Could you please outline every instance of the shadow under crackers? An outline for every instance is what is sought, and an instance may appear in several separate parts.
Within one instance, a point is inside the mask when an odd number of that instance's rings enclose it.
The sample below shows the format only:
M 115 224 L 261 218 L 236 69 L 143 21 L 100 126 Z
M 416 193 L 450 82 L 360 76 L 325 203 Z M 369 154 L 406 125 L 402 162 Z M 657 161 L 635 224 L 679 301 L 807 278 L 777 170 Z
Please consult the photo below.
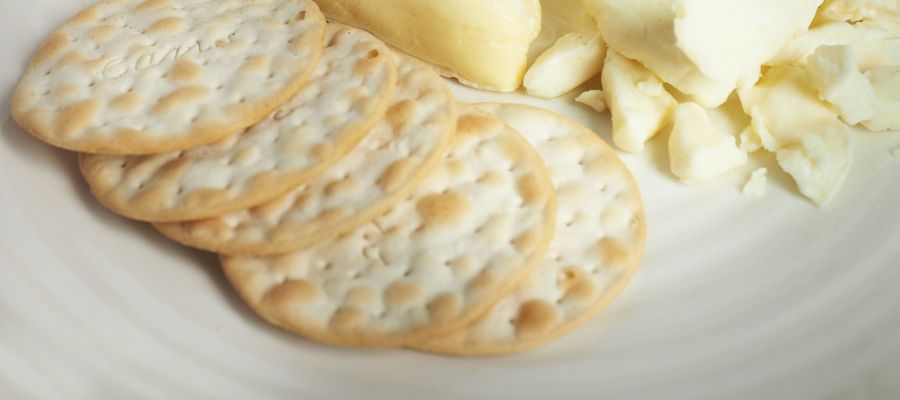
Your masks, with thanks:
M 130 220 L 106 209 L 95 200 L 80 172 L 76 153 L 47 145 L 18 126 L 10 114 L 6 114 L 0 129 L 0 145 L 7 146 L 37 168 L 47 168 L 64 176 L 83 207 L 107 229 L 111 229 L 123 235 L 140 238 L 155 250 L 178 258 L 180 264 L 202 269 L 217 289 L 223 300 L 227 302 L 245 322 L 279 336 L 296 340 L 295 336 L 269 324 L 256 315 L 239 297 L 232 289 L 220 266 L 218 256 L 212 253 L 185 247 L 169 240 L 148 224 L 138 221 Z M 0 106 L 8 110 L 8 97 Z

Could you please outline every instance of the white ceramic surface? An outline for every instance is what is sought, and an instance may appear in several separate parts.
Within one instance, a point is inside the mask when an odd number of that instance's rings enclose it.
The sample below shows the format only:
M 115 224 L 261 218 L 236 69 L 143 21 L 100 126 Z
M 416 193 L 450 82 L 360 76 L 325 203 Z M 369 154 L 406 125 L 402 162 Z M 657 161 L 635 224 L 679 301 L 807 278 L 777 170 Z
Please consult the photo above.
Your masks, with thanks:
M 514 398 L 519 399 L 900 399 L 900 162 L 889 155 L 900 143 L 900 134 L 856 136 L 856 167 L 841 197 L 828 210 L 818 210 L 797 195 L 786 175 L 772 172 L 766 196 L 759 200 L 739 194 L 744 171 L 703 186 L 685 187 L 670 178 L 660 140 L 643 156 L 623 156 L 643 187 L 650 226 L 646 257 L 635 281 L 608 311 L 573 334 L 537 351 L 512 357 L 467 360 L 433 356 L 404 350 L 352 351 L 315 345 L 268 326 L 247 310 L 226 284 L 214 256 L 174 245 L 146 226 L 117 217 L 94 203 L 77 172 L 74 155 L 44 145 L 21 131 L 9 117 L 9 95 L 30 54 L 55 25 L 86 4 L 82 1 L 46 0 L 0 0 L 0 335 L 0 399 L 201 399 L 375 398 L 394 399 Z M 496 95 L 455 88 L 462 99 L 470 101 L 507 100 L 547 106 L 608 133 L 607 119 L 565 99 L 548 102 L 516 95 Z

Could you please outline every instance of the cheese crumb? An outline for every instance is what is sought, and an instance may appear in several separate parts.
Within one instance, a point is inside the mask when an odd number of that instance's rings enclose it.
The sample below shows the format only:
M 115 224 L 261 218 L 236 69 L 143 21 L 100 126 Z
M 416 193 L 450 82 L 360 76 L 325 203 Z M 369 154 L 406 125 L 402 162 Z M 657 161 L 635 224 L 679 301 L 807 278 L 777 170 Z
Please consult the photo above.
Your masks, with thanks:
M 589 90 L 584 92 L 577 96 L 575 100 L 580 103 L 586 105 L 590 107 L 596 111 L 601 113 L 607 110 L 607 107 L 605 99 L 605 93 L 601 90 Z
M 752 125 L 748 125 L 739 135 L 739 148 L 749 154 L 758 151 L 763 148 L 762 142 L 760 138 L 753 129 Z
M 767 176 L 768 170 L 765 168 L 759 168 L 752 172 L 752 173 L 745 185 L 743 186 L 742 193 L 749 196 L 756 197 L 762 197 L 764 194 L 767 182 Z

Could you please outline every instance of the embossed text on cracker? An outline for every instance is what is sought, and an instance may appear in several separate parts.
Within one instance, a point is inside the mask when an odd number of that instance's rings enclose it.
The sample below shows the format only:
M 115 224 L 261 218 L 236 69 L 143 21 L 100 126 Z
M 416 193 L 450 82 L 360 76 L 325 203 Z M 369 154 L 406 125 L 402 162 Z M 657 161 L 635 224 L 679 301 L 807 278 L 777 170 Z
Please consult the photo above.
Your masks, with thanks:
M 161 48 L 152 49 L 142 53 L 126 56 L 119 56 L 111 58 L 104 66 L 100 73 L 103 78 L 117 78 L 122 76 L 131 71 L 140 71 L 161 64 L 167 60 L 180 58 L 195 51 L 201 53 L 209 50 L 214 47 L 222 47 L 230 43 L 230 38 L 225 38 L 212 41 L 200 39 L 186 43 L 177 46 L 167 45 Z

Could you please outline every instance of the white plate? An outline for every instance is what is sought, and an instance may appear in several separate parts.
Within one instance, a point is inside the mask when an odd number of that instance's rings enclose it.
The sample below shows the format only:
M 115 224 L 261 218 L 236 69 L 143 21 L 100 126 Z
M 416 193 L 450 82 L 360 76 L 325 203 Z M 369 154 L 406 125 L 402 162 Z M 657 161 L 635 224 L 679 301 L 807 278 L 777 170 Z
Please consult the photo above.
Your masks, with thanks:
M 635 281 L 607 312 L 574 333 L 540 350 L 513 357 L 467 360 L 432 356 L 403 350 L 353 351 L 315 345 L 268 326 L 246 309 L 228 287 L 213 256 L 174 245 L 145 225 L 114 216 L 95 203 L 81 181 L 72 155 L 46 146 L 21 131 L 8 115 L 10 93 L 29 56 L 52 28 L 86 3 L 82 1 L 4 0 L 0 2 L 0 107 L 4 115 L 0 125 L 0 399 L 267 398 L 457 398 L 764 399 L 900 399 L 900 163 L 888 154 L 900 141 L 897 135 L 858 136 L 857 164 L 842 196 L 825 212 L 800 198 L 785 175 L 774 173 L 764 199 L 739 195 L 740 174 L 698 188 L 676 184 L 666 171 L 664 157 L 624 156 L 643 188 L 650 227 L 647 254 Z M 526 102 L 552 108 L 607 133 L 609 121 L 565 99 L 547 102 L 520 96 L 494 95 L 457 88 L 460 98 L 471 101 L 499 99 Z

